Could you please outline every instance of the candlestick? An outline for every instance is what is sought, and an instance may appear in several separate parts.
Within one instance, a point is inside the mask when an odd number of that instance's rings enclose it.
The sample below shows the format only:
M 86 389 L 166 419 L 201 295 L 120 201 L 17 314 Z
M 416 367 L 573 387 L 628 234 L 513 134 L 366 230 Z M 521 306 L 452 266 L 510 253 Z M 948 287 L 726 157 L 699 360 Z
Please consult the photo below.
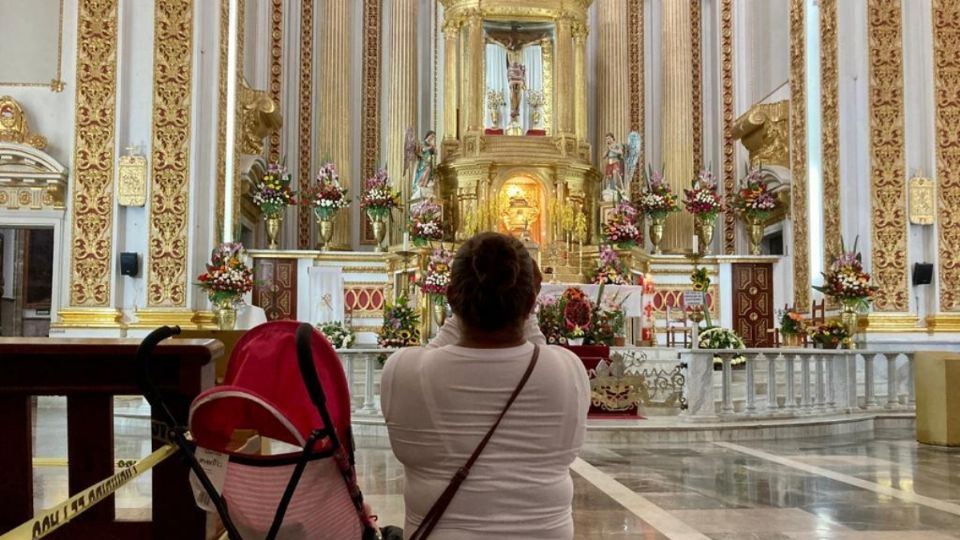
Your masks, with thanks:
M 404 231 L 403 236 L 403 245 L 402 247 L 403 251 L 409 251 L 409 233 Z
M 697 234 L 694 234 L 692 238 L 693 246 L 692 251 L 695 255 L 699 253 L 699 238 Z

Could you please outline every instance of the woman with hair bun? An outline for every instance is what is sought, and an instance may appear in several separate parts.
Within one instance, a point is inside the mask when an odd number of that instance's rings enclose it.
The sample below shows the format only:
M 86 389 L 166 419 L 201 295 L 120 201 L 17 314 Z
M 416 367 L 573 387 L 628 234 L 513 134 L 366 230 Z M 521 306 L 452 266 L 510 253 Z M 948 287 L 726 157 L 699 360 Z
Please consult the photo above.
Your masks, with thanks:
M 457 540 L 494 538 L 573 539 L 572 499 L 574 486 L 568 469 L 582 446 L 590 394 L 589 383 L 581 361 L 567 349 L 543 344 L 542 335 L 528 328 L 540 285 L 539 270 L 520 241 L 497 233 L 482 233 L 466 241 L 455 255 L 447 297 L 456 318 L 429 348 L 408 348 L 395 353 L 386 361 L 381 384 L 382 407 L 393 451 L 405 469 L 406 537 Z

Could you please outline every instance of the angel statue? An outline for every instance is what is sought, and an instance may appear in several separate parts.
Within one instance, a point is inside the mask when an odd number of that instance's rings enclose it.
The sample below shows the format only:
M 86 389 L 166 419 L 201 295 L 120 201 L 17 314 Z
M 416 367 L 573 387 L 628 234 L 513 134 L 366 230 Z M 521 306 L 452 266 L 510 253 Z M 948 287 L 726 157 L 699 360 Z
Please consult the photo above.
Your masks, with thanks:
M 626 146 L 618 142 L 613 134 L 608 132 L 605 136 L 607 150 L 604 157 L 605 161 L 602 197 L 604 201 L 630 200 L 632 178 L 635 176 L 640 155 L 641 139 L 638 132 L 632 131 L 628 136 Z
M 415 137 L 413 128 L 408 128 L 405 138 L 404 151 L 404 176 L 409 171 L 413 163 L 417 162 L 413 174 L 410 201 L 433 198 L 435 181 L 434 175 L 436 151 L 435 140 L 436 136 L 433 130 L 428 131 L 424 137 L 422 143 L 418 142 Z

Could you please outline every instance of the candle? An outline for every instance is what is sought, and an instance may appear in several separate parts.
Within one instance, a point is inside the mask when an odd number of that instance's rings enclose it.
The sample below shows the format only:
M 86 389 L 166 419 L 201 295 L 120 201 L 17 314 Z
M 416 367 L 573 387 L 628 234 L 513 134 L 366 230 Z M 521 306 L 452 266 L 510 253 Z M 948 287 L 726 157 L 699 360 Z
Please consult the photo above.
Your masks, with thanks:
M 408 251 L 409 245 L 409 233 L 404 231 L 403 236 L 403 243 L 402 250 L 404 251 Z
M 697 234 L 692 235 L 692 246 L 693 246 L 692 250 L 693 254 L 698 254 L 699 252 L 699 238 Z

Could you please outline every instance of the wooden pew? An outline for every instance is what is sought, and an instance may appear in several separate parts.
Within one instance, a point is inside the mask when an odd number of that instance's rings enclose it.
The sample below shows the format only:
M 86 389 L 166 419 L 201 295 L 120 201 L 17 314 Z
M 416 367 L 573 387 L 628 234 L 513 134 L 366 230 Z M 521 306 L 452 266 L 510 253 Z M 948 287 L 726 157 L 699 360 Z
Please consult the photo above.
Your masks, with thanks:
M 0 338 L 0 433 L 5 439 L 0 446 L 0 461 L 4 468 L 0 483 L 0 535 L 33 517 L 32 415 L 31 396 L 55 395 L 66 396 L 70 496 L 114 474 L 113 398 L 117 395 L 137 395 L 135 356 L 139 339 L 100 339 Z M 205 532 L 205 514 L 196 507 L 188 479 L 188 468 L 177 454 L 153 468 L 152 522 L 115 521 L 113 496 L 102 501 L 47 537 L 53 539 L 155 539 L 202 540 Z M 166 397 L 168 406 L 179 422 L 186 423 L 190 402 L 200 391 L 213 385 L 215 360 L 223 354 L 223 344 L 212 340 L 168 340 L 155 350 L 151 364 L 154 381 Z M 159 448 L 164 443 L 153 440 L 153 448 Z

